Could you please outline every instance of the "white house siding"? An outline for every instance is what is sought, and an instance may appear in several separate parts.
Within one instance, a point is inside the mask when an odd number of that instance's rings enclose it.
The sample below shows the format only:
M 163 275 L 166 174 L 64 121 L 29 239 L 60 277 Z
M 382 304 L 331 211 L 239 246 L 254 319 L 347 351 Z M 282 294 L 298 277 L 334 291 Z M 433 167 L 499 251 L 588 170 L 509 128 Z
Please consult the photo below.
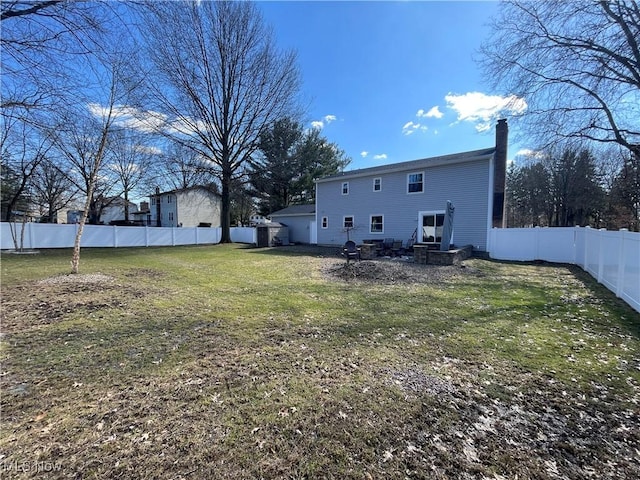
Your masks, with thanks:
M 115 200 L 115 201 L 102 210 L 102 214 L 101 212 L 100 220 L 103 224 L 108 225 L 112 221 L 122 221 L 125 219 L 124 210 L 124 200 Z M 133 220 L 133 214 L 137 209 L 136 203 L 129 202 L 129 220 Z
M 200 189 L 190 189 L 176 192 L 177 201 L 174 205 L 174 208 L 177 204 L 177 218 L 174 216 L 175 221 L 185 227 L 193 227 L 197 226 L 201 223 L 210 223 L 212 227 L 219 227 L 221 218 L 220 203 L 220 196 L 210 193 Z
M 411 237 L 418 226 L 418 212 L 431 211 L 445 211 L 447 199 L 455 205 L 453 241 L 455 245 L 472 245 L 479 250 L 487 250 L 487 223 L 489 208 L 490 154 L 481 158 L 459 163 L 451 163 L 439 166 L 421 167 L 414 161 L 406 170 L 388 173 L 373 171 L 364 176 L 349 177 L 348 171 L 344 176 L 317 183 L 316 207 L 318 245 L 341 245 L 348 239 L 343 227 L 343 219 L 345 215 L 354 216 L 355 229 L 349 232 L 350 239 L 360 243 L 363 239 L 393 238 L 405 241 Z M 407 175 L 414 172 L 424 172 L 424 188 L 422 193 L 407 193 Z M 384 215 L 384 233 L 369 233 L 370 215 Z M 373 190 L 374 178 L 382 178 L 382 188 L 377 192 Z M 349 181 L 349 195 L 342 195 L 342 183 Z M 328 217 L 328 228 L 322 228 L 322 217 Z

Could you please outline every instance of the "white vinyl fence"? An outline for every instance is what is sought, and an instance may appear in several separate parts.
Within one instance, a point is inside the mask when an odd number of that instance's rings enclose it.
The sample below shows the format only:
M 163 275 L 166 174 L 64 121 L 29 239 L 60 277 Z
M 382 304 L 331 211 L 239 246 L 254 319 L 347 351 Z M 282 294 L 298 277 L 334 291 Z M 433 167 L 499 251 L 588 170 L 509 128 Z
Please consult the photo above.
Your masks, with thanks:
M 566 228 L 534 228 L 492 229 L 490 236 L 490 255 L 493 259 L 523 261 L 542 260 L 552 262 L 577 264 L 635 309 L 640 312 L 640 233 L 630 232 L 624 230 L 616 231 L 598 230 L 587 227 L 568 227 Z
M 221 238 L 221 228 L 184 227 L 180 228 L 160 227 L 133 227 L 93 225 L 85 225 L 81 241 L 81 247 L 139 247 L 214 244 L 219 242 Z M 73 247 L 78 226 L 74 224 L 52 224 L 28 223 L 25 226 L 23 248 L 28 249 L 65 248 Z M 7 222 L 0 222 L 0 249 L 13 249 L 14 245 L 11 231 L 12 227 L 20 239 L 22 223 L 11 224 Z M 256 243 L 256 232 L 254 228 L 239 227 L 231 229 L 231 238 L 233 242 L 242 243 Z
M 619 231 L 596 230 L 590 228 L 571 227 L 567 228 L 491 229 L 489 242 L 491 259 L 523 261 L 542 260 L 551 262 L 576 264 L 580 266 L 640 313 L 640 234 L 623 230 Z M 221 229 L 192 227 L 175 228 L 159 227 L 129 227 L 85 225 L 81 247 L 138 247 L 213 244 L 220 242 Z M 78 226 L 74 224 L 50 224 L 26 223 L 24 233 L 24 249 L 69 248 L 73 246 Z M 232 242 L 257 244 L 257 229 L 250 227 L 231 227 Z M 13 249 L 14 245 L 9 223 L 0 221 L 0 249 Z M 22 224 L 11 224 L 19 237 Z

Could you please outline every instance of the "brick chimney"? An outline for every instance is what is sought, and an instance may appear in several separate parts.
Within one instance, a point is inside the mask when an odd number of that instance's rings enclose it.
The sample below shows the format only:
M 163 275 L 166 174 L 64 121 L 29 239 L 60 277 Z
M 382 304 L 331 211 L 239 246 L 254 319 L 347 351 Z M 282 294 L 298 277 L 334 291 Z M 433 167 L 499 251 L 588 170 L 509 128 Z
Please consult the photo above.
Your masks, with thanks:
M 161 210 L 160 199 L 161 201 L 160 193 L 160 189 L 157 185 L 156 190 L 156 224 L 157 228 L 162 226 L 161 217 Z
M 506 228 L 506 208 L 505 195 L 506 173 L 507 155 L 508 133 L 507 119 L 501 119 L 497 121 L 496 130 L 496 138 L 494 160 L 493 197 L 492 227 L 497 228 Z

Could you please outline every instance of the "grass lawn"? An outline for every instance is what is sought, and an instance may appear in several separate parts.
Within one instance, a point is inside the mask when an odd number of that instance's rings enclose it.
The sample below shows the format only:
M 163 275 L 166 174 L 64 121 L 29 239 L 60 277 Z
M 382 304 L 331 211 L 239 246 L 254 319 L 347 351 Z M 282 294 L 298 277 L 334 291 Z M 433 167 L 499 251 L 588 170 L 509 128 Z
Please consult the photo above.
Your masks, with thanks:
M 427 267 L 380 261 L 366 265 L 391 272 L 372 281 L 329 251 L 309 248 L 252 249 L 236 245 L 165 248 L 82 250 L 81 275 L 68 277 L 71 251 L 44 251 L 34 256 L 2 255 L 2 291 L 0 475 L 4 478 L 243 479 L 636 479 L 640 477 L 640 316 L 577 267 L 545 264 L 518 264 L 469 259 L 462 267 Z

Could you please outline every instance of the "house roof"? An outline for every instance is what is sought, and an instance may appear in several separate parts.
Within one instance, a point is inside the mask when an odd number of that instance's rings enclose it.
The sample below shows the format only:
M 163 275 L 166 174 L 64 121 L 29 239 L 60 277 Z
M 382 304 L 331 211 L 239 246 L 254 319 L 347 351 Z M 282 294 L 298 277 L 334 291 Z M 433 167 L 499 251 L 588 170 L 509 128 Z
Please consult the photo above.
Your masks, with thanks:
M 160 196 L 168 194 L 174 194 L 191 191 L 196 190 L 201 190 L 207 193 L 215 195 L 220 196 L 220 194 L 205 186 L 198 185 L 181 189 L 177 189 L 161 192 L 159 194 Z M 158 193 L 153 193 L 148 196 L 153 197 L 158 196 Z
M 276 216 L 300 216 L 311 215 L 315 214 L 315 204 L 308 204 L 306 205 L 292 205 L 285 208 L 277 211 L 270 214 L 271 217 Z
M 393 172 L 415 170 L 415 169 L 433 167 L 486 159 L 487 160 L 491 158 L 495 152 L 495 147 L 485 149 L 477 150 L 427 158 L 372 167 L 343 172 L 316 179 L 316 183 L 334 181 L 338 179 L 345 179 Z

